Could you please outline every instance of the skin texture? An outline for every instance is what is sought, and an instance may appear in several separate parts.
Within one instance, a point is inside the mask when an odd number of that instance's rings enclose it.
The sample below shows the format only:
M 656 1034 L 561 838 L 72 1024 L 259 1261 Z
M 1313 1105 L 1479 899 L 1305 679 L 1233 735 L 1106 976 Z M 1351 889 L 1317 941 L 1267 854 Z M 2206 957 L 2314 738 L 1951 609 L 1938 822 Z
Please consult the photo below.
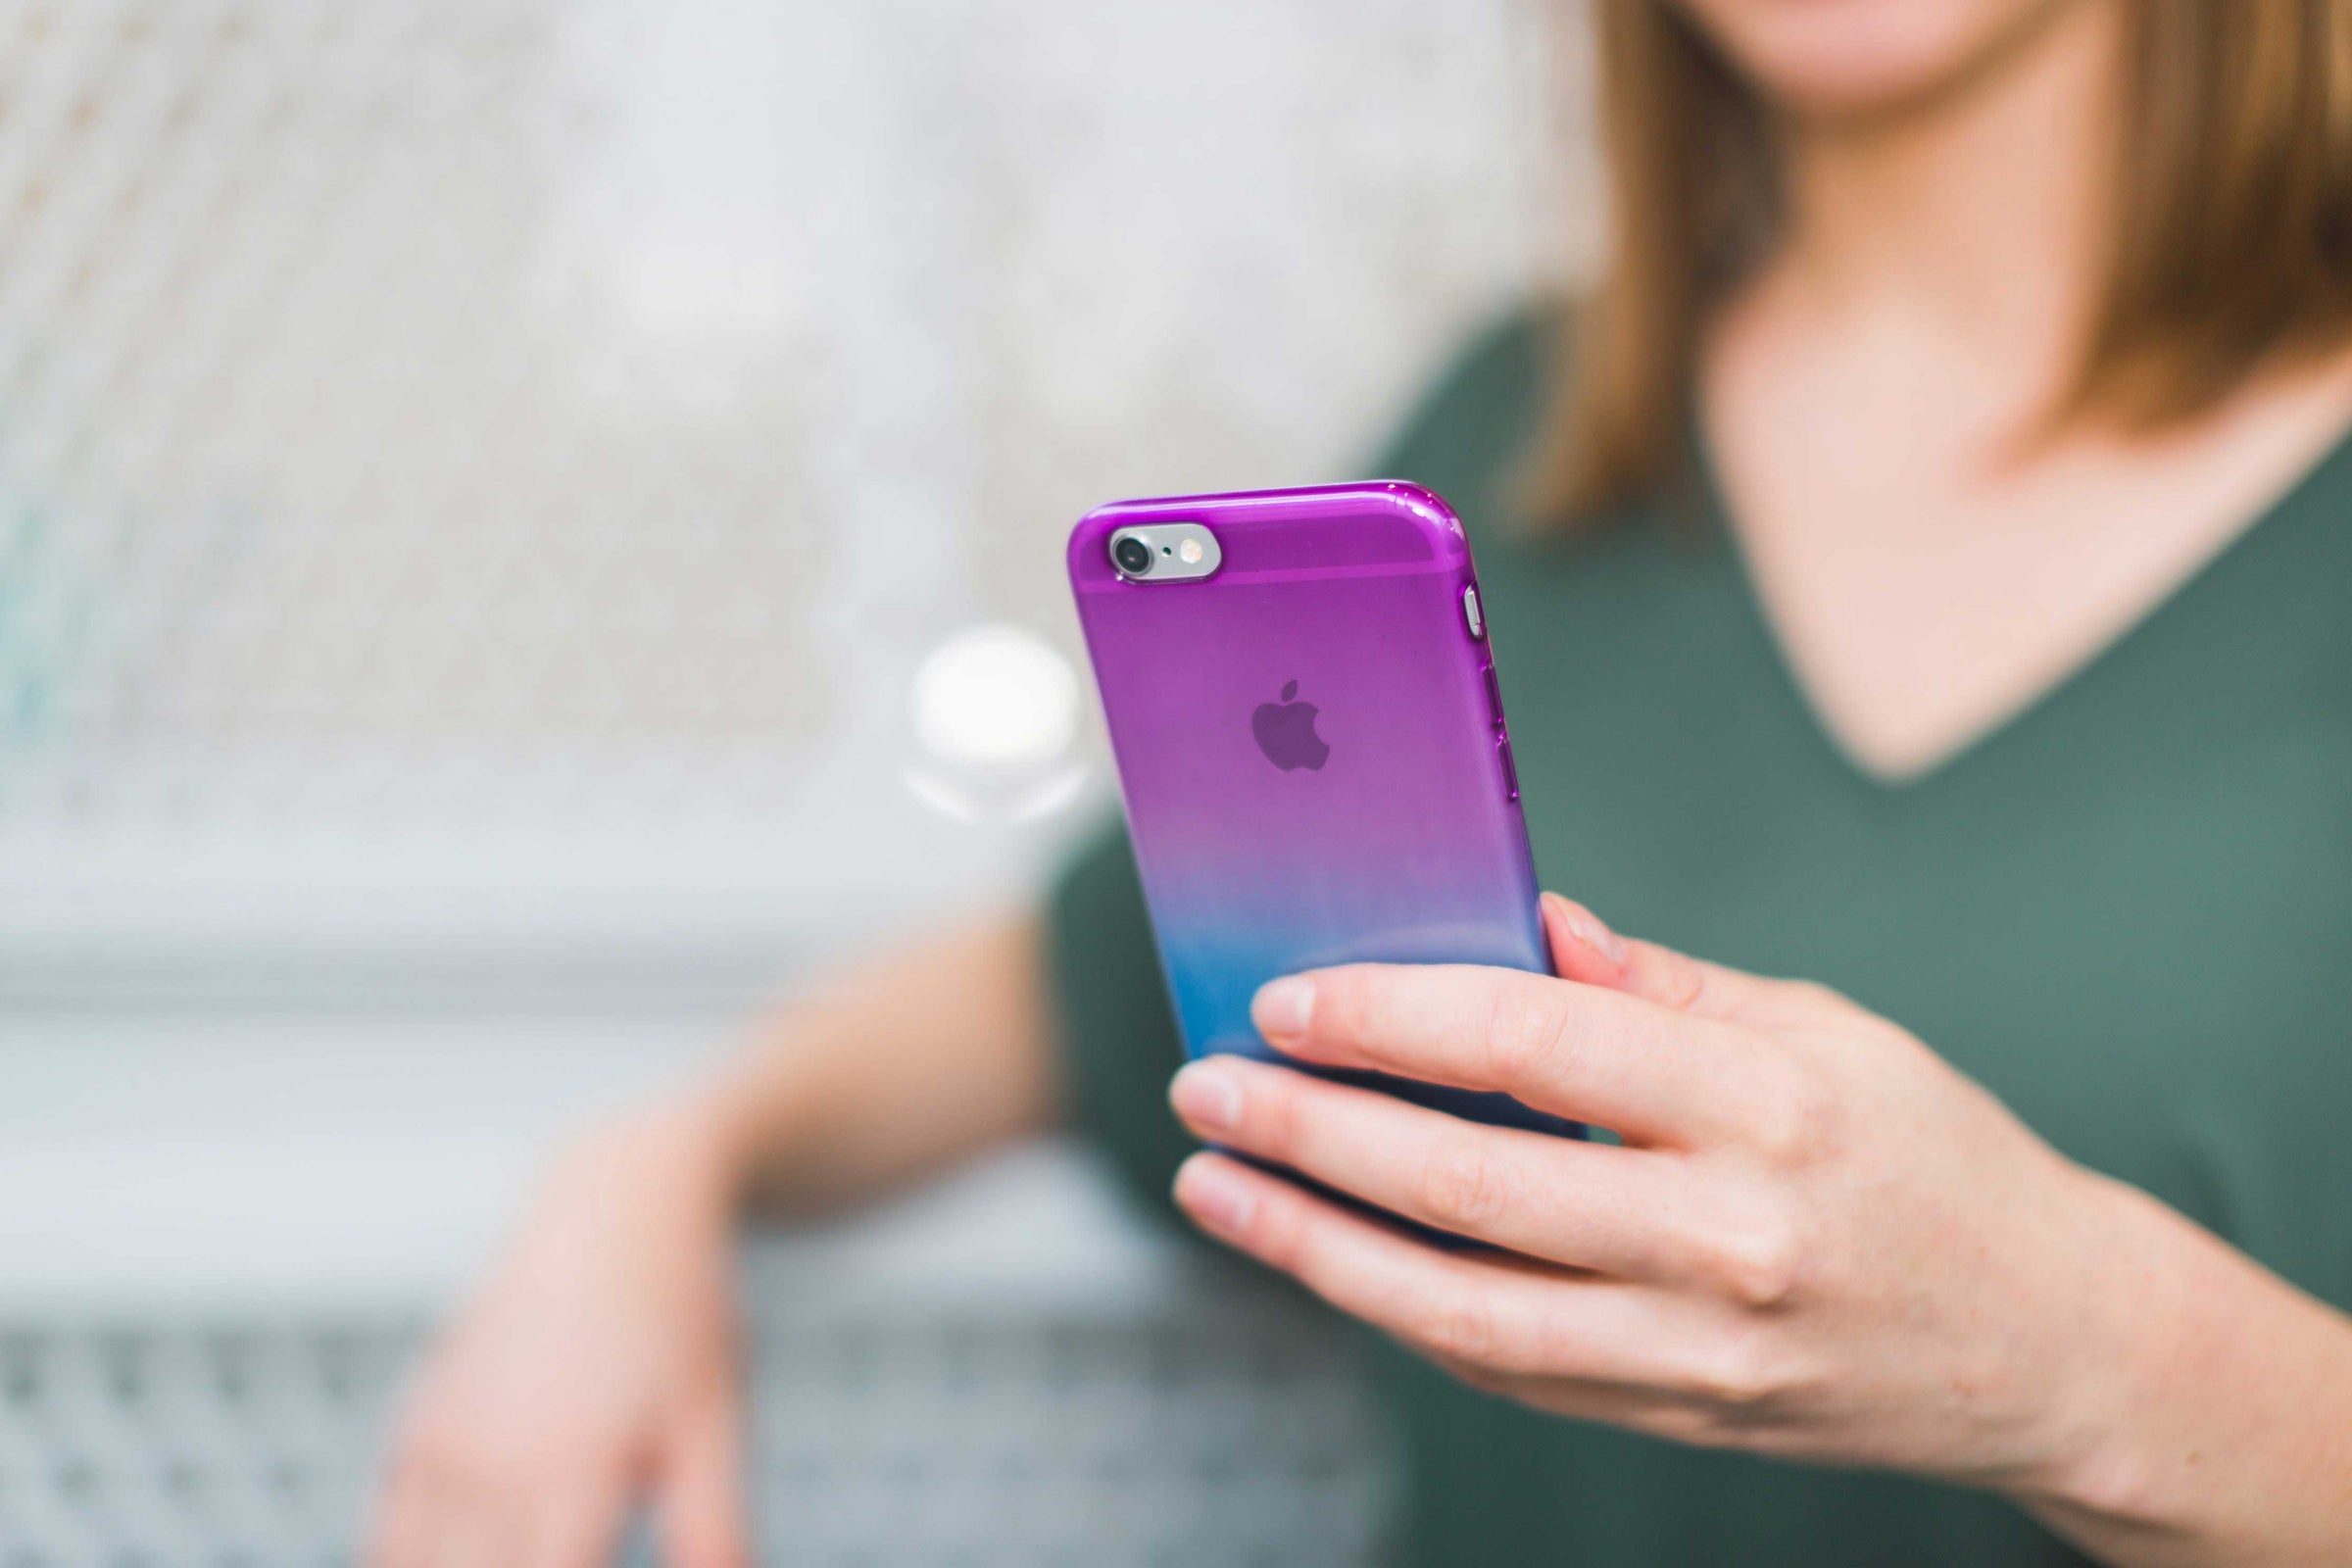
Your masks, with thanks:
M 729 1239 L 734 1217 L 715 1144 L 692 1118 L 663 1110 L 593 1136 L 554 1173 L 515 1244 L 469 1311 L 445 1338 L 408 1408 L 377 1525 L 376 1561 L 387 1564 L 571 1565 L 605 1561 L 630 1496 L 659 1494 L 663 1560 L 703 1568 L 749 1563 L 743 1542 L 736 1331 Z
M 1694 8 L 1767 64 L 1751 67 L 1782 104 L 1793 219 L 1789 242 L 1720 315 L 1699 364 L 1700 416 L 1740 548 L 1789 666 L 1827 731 L 1857 764 L 1882 778 L 1913 778 L 1951 759 L 2090 660 L 2235 538 L 2352 421 L 2352 358 L 2341 353 L 2260 379 L 2209 418 L 2150 436 L 2081 424 L 2050 434 L 2045 415 L 2067 385 L 2098 277 L 2121 12 L 2114 0 L 2024 5 L 2015 0 L 1692 0 Z M 1867 120 L 1803 111 L 1837 73 L 1915 83 Z M 1855 48 L 1840 55 L 1830 18 L 1853 24 Z
M 1309 979 L 1311 1005 L 1265 998 L 1267 1031 L 1303 1060 L 1359 1060 L 1513 1093 L 1626 1133 L 1622 1150 L 1470 1127 L 1270 1067 L 1221 1061 L 1187 1070 L 1173 1093 L 1197 1130 L 1305 1168 L 1395 1210 L 1495 1241 L 1507 1253 L 1439 1252 L 1210 1153 L 1187 1165 L 1177 1197 L 1205 1227 L 1503 1396 L 1685 1441 L 1912 1470 L 2005 1491 L 2108 1562 L 2170 1566 L 2352 1562 L 2352 1326 L 2144 1197 L 2069 1164 L 1904 1030 L 1814 986 L 1740 975 L 1611 934 L 1586 911 L 1556 901 L 1546 906 L 1563 980 L 1448 969 L 1337 971 Z M 1697 366 L 1701 417 L 1760 598 L 1824 726 L 1862 766 L 1892 777 L 1925 771 L 2033 702 L 2211 558 L 2352 418 L 2352 359 L 2262 379 L 2208 418 L 2150 442 L 2082 428 L 2029 441 L 2063 378 L 2092 297 L 2119 0 L 1678 0 L 1774 106 L 1793 204 L 1788 241 L 1722 314 Z M 630 1500 L 655 1505 L 669 1564 L 712 1568 L 744 1562 L 729 1228 L 748 1204 L 804 1212 L 859 1200 L 1051 1121 L 1056 1091 L 1037 922 L 1018 915 L 906 949 L 780 1016 L 739 1069 L 584 1141 L 561 1162 L 499 1267 L 445 1336 L 415 1391 L 387 1476 L 371 1560 L 380 1568 L 582 1568 L 600 1562 Z
M 1177 1201 L 1204 1228 L 1486 1390 L 1554 1412 L 1694 1443 L 1804 1459 L 1903 1469 L 2005 1491 L 2119 1563 L 2337 1562 L 2352 1538 L 2352 1446 L 2336 1413 L 2352 1406 L 2352 1326 L 2140 1195 L 2071 1164 L 1899 1027 L 1816 985 L 1757 978 L 1610 936 L 1588 911 L 1547 894 L 1545 914 L 1559 979 L 1463 966 L 1350 966 L 1271 983 L 1253 1012 L 1268 1041 L 1299 1063 L 1377 1070 L 1514 1095 L 1539 1108 L 1619 1130 L 1623 1148 L 1489 1128 L 1260 1062 L 1215 1056 L 1186 1067 L 1171 1084 L 1171 1104 L 1204 1140 L 1295 1169 L 1393 1212 L 1507 1250 L 1507 1254 L 1440 1250 L 1214 1152 L 1194 1156 L 1177 1178 Z M 2180 1370 L 2202 1364 L 2210 1397 L 2183 1421 Z M 2282 1385 L 2311 1402 L 2299 1419 L 2278 1408 Z
M 2034 47 L 2043 30 L 2083 7 L 2079 0 L 1679 0 L 1681 7 L 1744 74 L 1789 115 L 1817 123 L 1869 128 L 1921 114 L 2007 67 L 2013 57 Z
M 737 1568 L 751 1561 L 743 1504 L 733 1232 L 747 1207 L 786 1214 L 833 1209 L 886 1193 L 1054 1121 L 1056 1098 L 1036 921 L 1019 914 L 997 917 L 860 965 L 772 1023 L 768 1042 L 720 1078 L 587 1136 L 559 1161 L 499 1265 L 437 1344 L 407 1401 L 377 1503 L 368 1562 L 376 1568 L 603 1568 L 632 1501 L 652 1504 L 663 1562 L 673 1568 Z

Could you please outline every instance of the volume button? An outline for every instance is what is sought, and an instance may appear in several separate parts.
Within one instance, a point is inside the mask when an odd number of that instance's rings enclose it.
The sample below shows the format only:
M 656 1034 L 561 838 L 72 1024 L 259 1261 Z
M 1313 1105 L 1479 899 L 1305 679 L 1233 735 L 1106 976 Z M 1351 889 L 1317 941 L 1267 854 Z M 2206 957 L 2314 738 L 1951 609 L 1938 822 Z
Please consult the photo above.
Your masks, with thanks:
M 1499 727 L 1503 721 L 1503 709 L 1497 674 L 1494 665 L 1490 662 L 1482 666 L 1482 673 L 1490 709 L 1491 723 Z
M 1502 736 L 1496 740 L 1496 752 L 1507 800 L 1518 801 L 1519 789 L 1511 748 L 1507 736 Z

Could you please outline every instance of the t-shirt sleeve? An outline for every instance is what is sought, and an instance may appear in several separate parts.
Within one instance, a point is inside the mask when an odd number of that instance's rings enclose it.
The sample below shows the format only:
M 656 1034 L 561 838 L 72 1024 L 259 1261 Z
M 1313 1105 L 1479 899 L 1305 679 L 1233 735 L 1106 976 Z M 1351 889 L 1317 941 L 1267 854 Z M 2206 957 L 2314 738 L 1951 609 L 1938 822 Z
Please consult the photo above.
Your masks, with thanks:
M 1168 1110 L 1165 1086 L 1184 1056 L 1124 821 L 1115 817 L 1087 836 L 1051 884 L 1047 906 L 1049 981 L 1056 1014 L 1067 1104 L 1078 1131 L 1099 1146 L 1136 1194 L 1152 1207 L 1173 1212 L 1167 1197 L 1175 1169 L 1197 1145 Z M 1461 502 L 1460 491 L 1489 483 L 1522 441 L 1535 406 L 1544 352 L 1541 315 L 1521 312 L 1478 336 L 1423 400 L 1367 472 L 1422 482 Z

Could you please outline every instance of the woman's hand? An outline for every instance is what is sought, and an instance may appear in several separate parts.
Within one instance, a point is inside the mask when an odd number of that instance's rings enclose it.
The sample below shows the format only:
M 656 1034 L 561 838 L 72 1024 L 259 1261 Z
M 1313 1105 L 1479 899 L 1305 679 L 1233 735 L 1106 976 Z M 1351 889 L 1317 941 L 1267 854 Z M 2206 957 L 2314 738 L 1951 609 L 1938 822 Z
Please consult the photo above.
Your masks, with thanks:
M 1041 920 L 1017 910 L 918 942 L 841 976 L 769 1023 L 763 1043 L 698 1091 L 588 1140 L 561 1165 L 487 1286 L 432 1353 L 395 1443 L 369 1559 L 375 1568 L 576 1568 L 605 1564 L 628 1504 L 647 1498 L 658 1512 L 664 1568 L 731 1568 L 747 1562 L 739 1442 L 738 1328 L 730 1244 L 738 1210 L 755 1203 L 770 1214 L 808 1214 L 875 1196 L 1051 1122 L 1057 1102 Z
M 1217 1153 L 1195 1155 L 1178 1177 L 1176 1198 L 1200 1224 L 1484 1388 L 1545 1409 L 1683 1440 L 1830 1461 L 1897 1467 L 2035 1493 L 2069 1489 L 2124 1413 L 2121 1315 L 2143 1271 L 2131 1250 L 2146 1200 L 2065 1160 L 1905 1031 L 1818 986 L 1751 977 L 1611 935 L 1582 908 L 1548 896 L 1545 913 L 1561 979 L 1471 966 L 1350 966 L 1272 982 L 1257 997 L 1254 1019 L 1268 1041 L 1296 1060 L 1507 1092 L 1536 1107 L 1617 1130 L 1625 1148 L 1475 1125 L 1376 1094 L 1232 1056 L 1188 1065 L 1171 1088 L 1176 1110 L 1205 1140 L 1290 1167 L 1388 1210 L 1508 1251 L 1444 1251 Z
M 674 1568 L 734 1568 L 747 1562 L 740 1479 L 736 1322 L 730 1243 L 736 1198 L 718 1139 L 693 1111 L 665 1108 L 594 1136 L 562 1163 L 496 1275 L 431 1355 L 397 1434 L 369 1560 L 379 1568 L 584 1568 L 608 1562 L 628 1505 L 648 1496 L 660 1516 L 662 1561 Z

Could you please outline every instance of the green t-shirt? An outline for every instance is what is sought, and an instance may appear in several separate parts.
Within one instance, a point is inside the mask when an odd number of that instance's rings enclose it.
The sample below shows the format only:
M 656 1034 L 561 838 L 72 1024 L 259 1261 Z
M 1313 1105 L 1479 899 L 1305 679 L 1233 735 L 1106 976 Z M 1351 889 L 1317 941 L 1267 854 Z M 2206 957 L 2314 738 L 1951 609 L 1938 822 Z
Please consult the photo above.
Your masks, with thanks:
M 1912 1029 L 2071 1157 L 2143 1187 L 2315 1295 L 2352 1305 L 2352 441 L 2332 452 L 2253 528 L 2126 636 L 2027 710 L 1921 779 L 1892 785 L 1862 774 L 1820 730 L 1771 640 L 1703 474 L 1602 529 L 1560 541 L 1505 531 L 1507 484 L 1542 406 L 1547 357 L 1539 321 L 1524 318 L 1486 338 L 1440 387 L 1381 466 L 1449 497 L 1472 532 L 1542 882 L 1587 902 L 1618 928 L 1754 971 L 1821 980 Z M 1408 1442 L 1406 1555 L 1411 1562 L 1646 1565 L 2039 1565 L 2084 1560 L 2004 1500 L 1922 1481 L 1701 1451 L 1544 1415 L 1473 1392 L 1400 1350 L 1376 1357 Z M 1180 1055 L 1125 836 L 1111 831 L 1072 861 L 1052 898 L 1054 956 L 1076 1114 L 1149 1200 L 1159 1205 L 1190 1142 L 1165 1110 L 1164 1086 Z

